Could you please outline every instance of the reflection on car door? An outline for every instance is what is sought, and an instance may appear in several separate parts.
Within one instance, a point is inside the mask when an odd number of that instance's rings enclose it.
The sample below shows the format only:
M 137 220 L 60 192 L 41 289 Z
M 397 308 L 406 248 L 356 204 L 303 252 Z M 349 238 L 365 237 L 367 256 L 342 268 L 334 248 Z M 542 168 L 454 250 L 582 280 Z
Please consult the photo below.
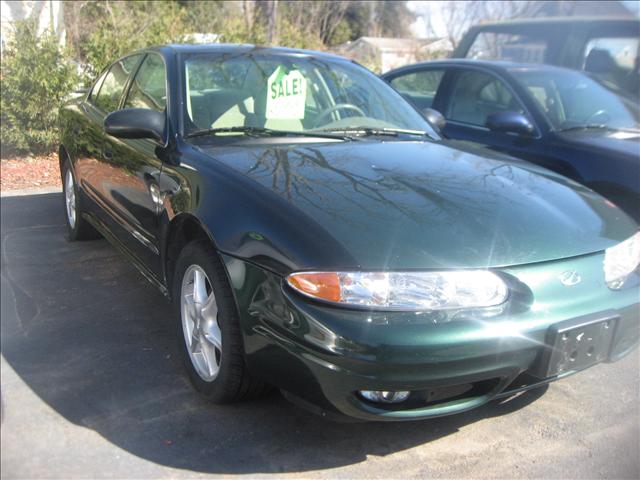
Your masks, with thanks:
M 157 154 L 160 145 L 151 139 L 123 139 L 107 136 L 105 146 L 109 176 L 104 178 L 103 184 L 116 224 L 116 232 L 128 250 L 132 253 L 157 277 L 161 279 L 161 268 L 158 235 L 158 216 L 160 205 L 159 179 L 163 164 Z M 140 65 L 128 88 L 122 108 L 148 108 L 162 112 L 166 112 L 166 86 L 164 62 L 158 54 L 148 53 Z
M 91 208 L 101 221 L 106 222 L 109 218 L 105 212 L 113 210 L 108 187 L 114 174 L 112 163 L 112 149 L 108 145 L 103 126 L 104 118 L 110 113 L 118 109 L 126 85 L 131 73 L 141 59 L 143 55 L 132 55 L 114 63 L 96 83 L 86 102 L 82 106 L 87 122 L 73 132 L 84 145 L 83 151 L 77 155 L 76 168 L 76 174 L 84 192 L 88 195 L 94 205 L 102 208 Z

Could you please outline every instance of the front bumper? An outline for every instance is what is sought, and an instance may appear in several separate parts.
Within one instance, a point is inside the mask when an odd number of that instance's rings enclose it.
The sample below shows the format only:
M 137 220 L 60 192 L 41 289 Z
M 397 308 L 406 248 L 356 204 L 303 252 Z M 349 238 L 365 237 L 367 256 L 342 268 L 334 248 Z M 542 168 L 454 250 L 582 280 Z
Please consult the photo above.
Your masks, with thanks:
M 575 372 L 570 369 L 552 377 L 540 376 L 541 364 L 548 349 L 548 333 L 551 326 L 571 319 L 598 314 L 618 318 L 606 361 L 616 361 L 637 346 L 640 333 L 640 321 L 637 273 L 622 290 L 612 291 L 605 286 L 602 269 L 603 254 L 595 254 L 572 259 L 501 270 L 512 291 L 509 300 L 499 308 L 462 312 L 372 312 L 339 308 L 311 302 L 285 287 L 281 278 L 254 265 L 231 257 L 223 257 L 234 289 L 240 312 L 248 366 L 253 372 L 294 396 L 328 414 L 340 414 L 365 420 L 411 420 L 457 413 L 477 407 L 493 399 L 544 384 Z M 368 402 L 355 393 L 361 390 L 407 390 L 413 392 L 407 402 L 385 405 Z M 579 272 L 581 282 L 568 288 L 559 281 L 560 275 L 568 270 Z

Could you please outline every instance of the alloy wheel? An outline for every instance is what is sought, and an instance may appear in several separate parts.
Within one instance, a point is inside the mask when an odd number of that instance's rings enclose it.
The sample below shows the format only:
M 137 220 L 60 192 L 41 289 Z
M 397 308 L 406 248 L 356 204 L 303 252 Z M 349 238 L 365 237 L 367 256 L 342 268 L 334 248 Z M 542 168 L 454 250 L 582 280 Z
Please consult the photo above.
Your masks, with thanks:
M 70 226 L 72 229 L 75 227 L 76 219 L 76 201 L 73 174 L 69 168 L 66 173 L 65 180 L 65 201 L 68 221 Z
M 182 283 L 181 292 L 181 318 L 184 337 L 189 356 L 195 370 L 204 381 L 211 382 L 217 377 L 220 369 L 222 350 L 222 336 L 218 321 L 218 308 L 211 282 L 203 269 L 197 265 L 191 265 L 185 272 Z

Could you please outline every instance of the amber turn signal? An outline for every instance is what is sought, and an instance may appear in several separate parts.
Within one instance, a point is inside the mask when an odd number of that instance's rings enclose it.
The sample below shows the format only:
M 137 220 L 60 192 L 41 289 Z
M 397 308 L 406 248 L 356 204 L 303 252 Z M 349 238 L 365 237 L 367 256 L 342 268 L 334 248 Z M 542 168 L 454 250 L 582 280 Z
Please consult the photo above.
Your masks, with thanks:
M 298 291 L 315 298 L 335 302 L 341 302 L 341 296 L 340 279 L 337 273 L 329 272 L 302 272 L 292 274 L 287 277 L 287 281 L 289 285 Z

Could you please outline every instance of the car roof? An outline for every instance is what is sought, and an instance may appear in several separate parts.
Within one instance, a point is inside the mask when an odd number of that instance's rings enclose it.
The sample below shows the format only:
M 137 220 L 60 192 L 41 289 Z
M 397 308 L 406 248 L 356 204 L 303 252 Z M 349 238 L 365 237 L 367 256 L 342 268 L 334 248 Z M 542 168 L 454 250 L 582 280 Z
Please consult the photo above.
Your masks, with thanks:
M 508 73 L 514 70 L 523 70 L 523 69 L 542 72 L 565 71 L 577 72 L 567 68 L 545 64 L 516 62 L 500 60 L 483 60 L 463 58 L 454 58 L 452 59 L 437 60 L 421 62 L 401 67 L 384 73 L 382 77 L 395 74 L 402 71 L 406 71 L 422 67 L 452 67 L 456 66 L 463 67 L 477 66 L 495 71 L 499 71 Z
M 542 17 L 527 19 L 515 19 L 489 23 L 482 23 L 472 26 L 473 30 L 495 29 L 513 27 L 539 26 L 551 24 L 555 26 L 559 26 L 582 25 L 611 23 L 616 24 L 622 23 L 629 24 L 636 24 L 640 23 L 640 19 L 636 18 L 615 16 L 609 17 Z
M 278 55 L 305 56 L 345 61 L 351 61 L 344 57 L 330 53 L 311 50 L 280 47 L 272 47 L 249 44 L 237 44 L 211 43 L 209 44 L 168 44 L 149 47 L 142 50 L 153 50 L 177 53 L 193 54 L 208 53 L 217 53 L 221 54 L 228 53 L 257 53 Z

